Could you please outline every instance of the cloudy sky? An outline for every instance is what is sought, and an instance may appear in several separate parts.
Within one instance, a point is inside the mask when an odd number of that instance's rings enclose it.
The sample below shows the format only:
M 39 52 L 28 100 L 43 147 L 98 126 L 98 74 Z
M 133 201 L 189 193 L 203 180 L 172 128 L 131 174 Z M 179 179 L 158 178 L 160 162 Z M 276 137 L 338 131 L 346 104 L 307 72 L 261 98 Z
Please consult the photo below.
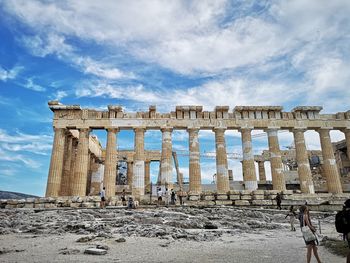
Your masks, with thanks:
M 147 110 L 149 105 L 156 105 L 158 111 L 167 112 L 175 109 L 175 105 L 203 105 L 204 110 L 211 110 L 217 105 L 229 105 L 232 110 L 235 105 L 282 105 L 287 112 L 297 105 L 320 105 L 324 107 L 323 114 L 349 110 L 350 92 L 350 2 L 346 0 L 244 1 L 86 1 L 58 1 L 0 0 L 0 189 L 42 195 L 45 191 L 53 135 L 52 128 L 52 114 L 47 105 L 48 100 L 59 100 L 65 104 L 79 104 L 84 107 L 104 109 L 110 104 L 121 105 L 128 111 Z M 241 152 L 240 133 L 231 131 L 226 134 L 228 152 Z M 202 159 L 202 172 L 203 182 L 210 182 L 215 171 L 215 159 Z M 201 151 L 215 152 L 214 136 L 211 132 L 200 132 Z M 173 137 L 175 150 L 184 150 L 188 149 L 188 136 L 186 132 L 174 132 Z M 161 149 L 160 132 L 146 132 L 146 149 Z M 133 134 L 129 131 L 122 131 L 118 138 L 119 147 L 126 149 L 133 148 Z M 315 132 L 307 132 L 307 144 L 309 149 L 319 149 L 319 138 Z M 267 148 L 267 136 L 258 136 L 253 139 L 255 153 Z M 242 179 L 239 160 L 230 160 L 229 165 L 236 179 Z M 289 132 L 280 134 L 281 149 L 292 144 L 292 136 Z M 180 156 L 180 163 L 184 176 L 188 177 L 188 156 Z M 106 135 L 104 131 L 93 131 L 105 146 Z M 331 135 L 333 141 L 344 138 L 342 133 L 334 131 Z M 152 166 L 152 179 L 156 177 L 158 166 L 155 162 Z

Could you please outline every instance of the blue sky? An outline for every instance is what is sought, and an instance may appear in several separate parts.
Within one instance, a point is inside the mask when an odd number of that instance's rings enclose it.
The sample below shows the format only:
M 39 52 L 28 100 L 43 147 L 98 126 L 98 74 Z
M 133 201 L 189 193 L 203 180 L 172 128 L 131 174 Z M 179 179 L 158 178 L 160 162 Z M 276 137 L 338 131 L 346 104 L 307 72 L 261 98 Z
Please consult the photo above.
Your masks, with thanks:
M 82 1 L 56 1 L 0 0 L 0 189 L 42 195 L 45 191 L 52 141 L 52 114 L 47 105 L 47 101 L 56 99 L 65 104 L 79 104 L 84 107 L 104 109 L 110 104 L 121 105 L 128 111 L 147 110 L 149 105 L 157 105 L 157 110 L 163 112 L 174 110 L 176 105 L 203 105 L 204 110 L 212 110 L 217 105 L 229 105 L 231 109 L 238 105 L 282 105 L 287 112 L 297 105 L 320 105 L 324 107 L 323 114 L 349 110 L 350 92 L 350 2 L 318 0 L 312 1 Z M 228 152 L 241 152 L 240 135 L 236 130 L 226 133 Z M 215 152 L 214 136 L 212 132 L 200 132 L 201 151 Z M 215 169 L 215 159 L 202 159 L 202 182 L 210 182 Z M 188 134 L 180 130 L 172 135 L 175 150 L 186 150 L 188 146 Z M 161 132 L 146 132 L 146 149 L 161 149 Z M 133 134 L 129 131 L 122 131 L 117 138 L 120 148 L 133 148 Z M 308 132 L 306 138 L 308 149 L 320 148 L 317 133 Z M 254 137 L 253 144 L 256 153 L 267 148 L 267 138 L 263 137 Z M 229 160 L 229 166 L 237 180 L 242 179 L 239 160 Z M 280 134 L 281 148 L 291 144 L 292 136 L 289 132 Z M 180 162 L 182 172 L 188 177 L 188 157 L 182 155 Z M 342 133 L 334 131 L 331 135 L 333 141 L 345 138 Z M 104 146 L 106 135 L 104 131 L 95 131 Z M 158 164 L 152 164 L 153 181 L 157 174 Z

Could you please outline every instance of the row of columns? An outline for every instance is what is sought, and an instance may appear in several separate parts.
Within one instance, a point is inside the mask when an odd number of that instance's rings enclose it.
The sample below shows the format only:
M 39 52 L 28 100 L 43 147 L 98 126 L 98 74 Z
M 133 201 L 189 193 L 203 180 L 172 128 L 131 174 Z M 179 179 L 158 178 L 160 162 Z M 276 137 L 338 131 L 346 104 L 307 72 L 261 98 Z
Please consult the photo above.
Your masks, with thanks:
M 93 194 L 99 193 L 100 189 L 93 178 L 93 173 L 97 171 L 100 165 L 98 158 L 89 152 L 89 129 L 81 129 L 79 133 L 79 138 L 77 141 L 65 128 L 55 128 L 55 132 L 49 171 L 47 187 L 46 192 L 46 196 L 84 196 L 88 193 L 93 192 Z
M 47 187 L 46 196 L 71 195 L 86 196 L 88 168 L 90 160 L 89 153 L 89 129 L 79 129 L 79 141 L 77 145 L 73 143 L 73 139 L 66 136 L 66 129 L 58 128 L 55 133 Z M 127 179 L 133 195 L 139 198 L 145 193 L 145 185 L 149 187 L 150 176 L 149 171 L 149 163 L 145 163 L 144 148 L 144 138 L 145 128 L 135 128 L 135 153 L 133 166 L 128 163 Z M 319 130 L 325 173 L 329 192 L 336 193 L 342 193 L 342 188 L 328 128 Z M 302 193 L 314 193 L 314 189 L 305 142 L 304 134 L 305 130 L 301 129 L 293 129 L 300 184 Z M 117 137 L 118 129 L 107 129 L 107 142 L 103 184 L 106 188 L 107 196 L 115 196 L 117 152 Z M 200 128 L 189 128 L 189 190 L 190 194 L 201 194 L 201 187 L 200 152 L 198 134 Z M 217 193 L 226 193 L 230 190 L 225 135 L 226 128 L 215 128 L 217 180 Z M 277 129 L 267 129 L 273 189 L 282 191 L 286 189 Z M 252 145 L 251 128 L 244 128 L 240 129 L 242 135 L 243 169 L 243 176 L 245 188 L 249 190 L 254 190 L 258 188 Z M 162 131 L 162 148 L 160 166 L 160 184 L 172 188 L 172 129 L 165 127 Z M 258 162 L 259 176 L 260 181 L 267 181 L 263 162 Z M 346 129 L 345 134 L 349 155 L 350 149 L 350 131 Z

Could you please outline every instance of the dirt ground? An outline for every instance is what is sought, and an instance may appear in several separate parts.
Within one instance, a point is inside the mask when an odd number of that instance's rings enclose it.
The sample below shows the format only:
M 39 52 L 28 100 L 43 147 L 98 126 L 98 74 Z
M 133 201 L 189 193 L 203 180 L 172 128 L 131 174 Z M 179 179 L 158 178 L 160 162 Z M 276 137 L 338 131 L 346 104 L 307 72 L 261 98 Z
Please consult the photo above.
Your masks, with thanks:
M 285 263 L 306 262 L 306 249 L 299 227 L 296 232 L 290 231 L 288 221 L 283 222 L 284 214 L 270 215 L 263 212 L 261 216 L 266 217 L 266 222 L 275 221 L 276 228 L 264 227 L 264 222 L 254 229 L 245 227 L 224 227 L 224 222 L 217 223 L 218 229 L 185 228 L 185 232 L 180 232 L 175 235 L 169 232 L 174 232 L 179 228 L 165 228 L 166 233 L 156 236 L 147 237 L 138 235 L 138 228 L 142 221 L 128 225 L 118 225 L 117 228 L 112 227 L 105 231 L 105 234 L 88 233 L 74 233 L 70 231 L 63 231 L 48 233 L 38 233 L 32 229 L 24 231 L 17 231 L 17 229 L 28 229 L 24 222 L 17 228 L 7 228 L 14 231 L 0 235 L 0 262 L 238 262 L 281 262 Z M 49 229 L 56 229 L 56 225 L 45 222 L 39 222 L 40 220 L 59 221 L 66 217 L 65 212 L 59 212 L 61 218 L 54 218 L 51 211 L 49 216 L 41 213 L 35 214 L 30 214 L 33 220 L 38 223 L 38 228 L 49 225 Z M 343 257 L 332 254 L 323 246 L 318 246 L 321 262 L 339 263 L 347 260 Z M 322 233 L 321 237 L 325 236 L 340 239 L 339 234 L 335 232 L 332 218 L 327 218 L 322 221 Z M 103 255 L 92 255 L 84 254 L 85 249 L 96 248 L 98 245 L 107 250 L 107 254 Z M 137 218 L 145 214 L 145 218 L 155 216 L 159 210 L 151 212 L 138 211 L 129 216 Z M 167 214 L 177 213 L 183 216 L 194 211 L 189 210 L 185 213 L 179 213 L 178 211 L 166 210 Z M 234 210 L 235 215 L 242 212 L 242 220 L 252 220 L 246 217 L 245 211 Z M 160 228 L 152 228 L 148 231 L 159 231 Z M 81 238 L 87 238 L 82 242 L 76 242 Z M 220 212 L 216 211 L 216 216 L 221 216 Z M 114 218 L 110 218 L 107 222 L 113 222 Z M 222 217 L 228 216 L 224 211 Z M 147 227 L 158 225 L 153 223 Z M 190 220 L 183 217 L 182 221 Z M 3 218 L 9 218 L 3 213 Z M 195 236 L 202 237 L 196 240 Z M 313 257 L 312 262 L 317 262 Z M 36 225 L 30 222 L 30 226 Z M 230 217 L 225 219 L 230 221 Z M 163 221 L 162 225 L 167 225 Z

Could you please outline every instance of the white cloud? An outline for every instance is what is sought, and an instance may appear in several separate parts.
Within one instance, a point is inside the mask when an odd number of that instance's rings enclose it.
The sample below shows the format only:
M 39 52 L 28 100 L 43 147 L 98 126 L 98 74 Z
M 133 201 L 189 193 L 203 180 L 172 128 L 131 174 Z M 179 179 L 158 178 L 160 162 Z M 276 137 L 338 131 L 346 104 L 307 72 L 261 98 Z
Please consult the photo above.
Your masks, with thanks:
M 47 90 L 43 87 L 35 83 L 34 83 L 32 79 L 27 79 L 27 82 L 22 86 L 28 89 L 40 92 L 46 91 Z
M 0 79 L 1 81 L 5 81 L 13 79 L 17 78 L 16 77 L 23 68 L 24 67 L 16 66 L 9 70 L 7 70 L 0 66 Z
M 55 99 L 53 100 L 61 100 L 63 98 L 68 96 L 68 93 L 65 91 L 60 90 L 55 93 L 53 98 Z

